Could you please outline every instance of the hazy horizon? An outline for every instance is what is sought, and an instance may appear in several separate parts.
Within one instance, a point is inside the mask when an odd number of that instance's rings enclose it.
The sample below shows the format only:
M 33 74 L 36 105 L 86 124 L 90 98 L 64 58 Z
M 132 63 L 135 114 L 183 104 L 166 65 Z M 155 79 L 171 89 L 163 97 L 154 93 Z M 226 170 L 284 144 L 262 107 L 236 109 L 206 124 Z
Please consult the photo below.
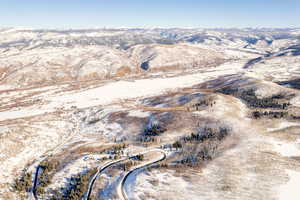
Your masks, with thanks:
M 300 2 L 295 0 L 280 1 L 278 0 L 264 0 L 266 1 L 255 0 L 247 2 L 235 0 L 216 0 L 206 1 L 188 0 L 184 1 L 174 0 L 143 2 L 136 0 L 129 0 L 125 1 L 117 0 L 110 1 L 98 0 L 88 0 L 84 1 L 76 0 L 71 1 L 69 0 L 60 1 L 56 0 L 49 1 L 49 0 L 42 1 L 32 0 L 25 1 L 17 0 L 3 1 L 0 10 L 0 27 L 11 27 L 42 28 L 48 29 L 57 28 L 72 28 L 76 29 L 97 28 L 118 28 L 122 27 L 131 28 L 149 28 L 153 27 L 170 28 L 202 28 L 204 29 L 225 28 L 300 28 Z
M 300 25 L 299 27 L 213 27 L 209 28 L 199 27 L 163 27 L 159 26 L 139 27 L 138 26 L 134 27 L 130 27 L 120 26 L 121 27 L 115 26 L 102 26 L 96 27 L 98 26 L 92 27 L 73 27 L 69 26 L 63 27 L 44 27 L 24 26 L 0 26 L 1 29 L 8 29 L 35 30 L 85 30 L 112 29 L 123 29 L 125 30 L 142 29 L 183 29 L 206 30 L 228 30 L 233 29 L 231 30 L 238 29 L 260 30 L 267 29 L 283 30 L 296 29 L 300 29 Z

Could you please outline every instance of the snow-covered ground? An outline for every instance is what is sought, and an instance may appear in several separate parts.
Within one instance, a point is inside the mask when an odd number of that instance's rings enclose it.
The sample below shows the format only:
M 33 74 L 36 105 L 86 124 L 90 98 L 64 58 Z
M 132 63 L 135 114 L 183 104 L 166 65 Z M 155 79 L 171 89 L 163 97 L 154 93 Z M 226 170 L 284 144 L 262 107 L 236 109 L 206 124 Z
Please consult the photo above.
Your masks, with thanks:
M 277 140 L 268 140 L 273 144 L 274 148 L 274 152 L 275 151 L 279 153 L 283 156 L 293 157 L 297 157 L 300 156 L 300 140 L 297 140 L 293 142 L 285 142 Z
M 187 181 L 186 181 L 181 177 L 177 177 L 173 175 L 172 171 L 161 172 L 157 170 L 150 171 L 152 172 L 147 172 L 139 173 L 138 176 L 133 175 L 131 183 L 136 185 L 132 189 L 130 193 L 129 192 L 131 198 L 140 200 L 145 199 L 149 199 L 153 200 L 159 198 L 164 199 L 168 199 L 171 197 L 178 199 L 176 200 L 193 199 L 199 199 L 200 195 L 197 191 L 196 187 L 200 187 L 199 186 L 191 184 Z
M 291 170 L 286 170 L 287 173 L 289 178 L 288 182 L 284 185 L 281 186 L 279 192 L 279 200 L 298 200 L 300 195 L 299 184 L 300 186 L 300 172 L 298 172 Z
M 275 128 L 267 128 L 267 132 L 268 130 L 269 132 L 282 130 L 290 127 L 296 126 L 300 126 L 300 123 L 292 122 L 282 122 L 276 125 L 278 126 Z
M 151 171 L 137 170 L 129 178 L 125 187 L 128 195 L 134 199 L 256 199 L 293 199 L 299 196 L 296 185 L 299 184 L 300 176 L 299 172 L 300 140 L 297 130 L 299 123 L 296 118 L 270 119 L 253 119 L 248 115 L 255 110 L 248 107 L 244 101 L 232 95 L 225 95 L 211 90 L 224 86 L 251 87 L 255 88 L 257 97 L 269 97 L 282 92 L 296 96 L 289 100 L 291 104 L 287 111 L 299 117 L 300 97 L 298 90 L 279 85 L 275 82 L 298 78 L 300 71 L 297 49 L 299 30 L 247 30 L 164 29 L 132 30 L 128 29 L 108 30 L 102 29 L 76 30 L 0 29 L 0 90 L 0 169 L 0 199 L 18 199 L 10 187 L 13 179 L 20 175 L 23 168 L 32 173 L 41 160 L 52 154 L 63 157 L 68 150 L 74 155 L 62 169 L 55 174 L 52 185 L 46 189 L 62 187 L 71 175 L 99 165 L 100 149 L 121 142 L 128 142 L 129 146 L 121 155 L 125 155 L 147 151 L 144 145 L 135 145 L 151 118 L 163 114 L 158 120 L 166 123 L 167 129 L 151 148 L 172 143 L 180 137 L 193 132 L 192 128 L 206 124 L 211 120 L 222 125 L 231 126 L 232 132 L 216 158 L 206 163 L 203 169 L 184 168 L 181 172 L 171 169 L 155 169 Z M 188 109 L 172 110 L 172 106 L 190 107 L 178 99 L 186 95 L 200 92 L 203 97 L 211 97 L 212 103 L 195 112 Z M 109 184 L 103 190 L 93 192 L 114 197 L 116 187 L 124 174 L 108 176 L 109 173 L 98 176 Z M 143 110 L 143 105 L 160 107 L 169 107 L 170 111 L 162 110 L 152 112 Z M 260 61 L 245 69 L 246 62 L 259 57 Z M 202 84 L 204 88 L 207 82 L 209 90 L 197 90 L 196 85 Z M 157 106 L 145 100 L 151 98 L 159 102 Z M 190 102 L 191 106 L 204 99 L 196 98 Z M 143 63 L 151 69 L 145 72 L 141 68 Z M 284 34 L 289 38 L 277 39 Z M 294 56 L 289 47 L 294 47 Z M 176 156 L 174 152 L 168 157 Z
M 161 94 L 169 90 L 189 87 L 202 82 L 224 75 L 228 75 L 236 73 L 242 68 L 244 61 L 237 62 L 232 62 L 224 64 L 206 72 L 201 72 L 194 74 L 175 77 L 167 78 L 159 78 L 135 80 L 134 82 L 128 81 L 121 81 L 109 83 L 103 86 L 83 91 L 76 91 L 70 94 L 62 94 L 47 96 L 42 99 L 46 102 L 50 102 L 38 107 L 34 106 L 14 111 L 8 111 L 0 112 L 0 119 L 3 120 L 20 118 L 42 114 L 48 112 L 52 112 L 60 108 L 68 109 L 75 105 L 78 108 L 85 108 L 100 105 L 106 105 L 118 102 L 122 100 L 153 96 Z

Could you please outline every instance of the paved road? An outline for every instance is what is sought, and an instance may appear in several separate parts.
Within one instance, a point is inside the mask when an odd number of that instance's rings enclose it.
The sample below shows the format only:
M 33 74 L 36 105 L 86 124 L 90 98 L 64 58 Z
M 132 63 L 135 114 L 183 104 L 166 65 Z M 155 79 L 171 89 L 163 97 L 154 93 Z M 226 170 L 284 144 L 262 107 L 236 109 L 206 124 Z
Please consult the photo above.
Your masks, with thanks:
M 31 199 L 39 200 L 38 199 L 36 192 L 36 188 L 38 179 L 39 169 L 40 171 L 40 166 L 37 166 L 34 179 L 34 182 L 31 195 Z
M 117 161 L 112 161 L 107 163 L 103 166 L 99 167 L 97 173 L 94 175 L 89 184 L 87 192 L 84 198 L 82 199 L 84 200 L 88 200 L 90 197 L 93 187 L 94 184 L 98 176 L 105 170 L 113 165 L 114 165 L 121 162 L 126 160 L 130 158 L 122 158 L 124 159 L 115 160 Z
M 129 199 L 126 193 L 125 188 L 125 184 L 128 177 L 135 171 L 141 169 L 146 168 L 163 160 L 166 158 L 166 154 L 163 150 L 157 149 L 152 150 L 150 151 L 157 151 L 161 153 L 161 157 L 153 161 L 148 162 L 142 165 L 138 166 L 131 170 L 127 172 L 127 173 L 123 178 L 120 183 L 118 187 L 118 191 L 117 191 L 120 198 L 124 200 L 129 200 Z M 149 150 L 148 152 L 150 152 Z
M 144 168 L 145 167 L 153 164 L 165 159 L 166 155 L 164 151 L 157 149 L 152 149 L 144 152 L 138 153 L 130 156 L 126 158 L 121 159 L 114 161 L 109 162 L 107 163 L 103 166 L 99 167 L 97 172 L 92 178 L 89 184 L 86 195 L 84 195 L 86 196 L 82 199 L 87 200 L 89 199 L 95 182 L 97 178 L 103 171 L 112 166 L 119 163 L 129 159 L 131 159 L 137 156 L 137 155 L 144 154 L 154 151 L 158 151 L 162 153 L 163 155 L 163 159 L 161 159 L 161 158 L 155 161 L 152 161 L 148 163 L 144 164 L 144 165 L 137 168 L 133 169 L 133 171 L 136 169 L 140 168 Z M 125 175 L 128 177 L 131 172 L 129 172 Z M 125 180 L 123 176 L 122 182 L 124 179 L 124 181 L 125 183 L 126 177 Z

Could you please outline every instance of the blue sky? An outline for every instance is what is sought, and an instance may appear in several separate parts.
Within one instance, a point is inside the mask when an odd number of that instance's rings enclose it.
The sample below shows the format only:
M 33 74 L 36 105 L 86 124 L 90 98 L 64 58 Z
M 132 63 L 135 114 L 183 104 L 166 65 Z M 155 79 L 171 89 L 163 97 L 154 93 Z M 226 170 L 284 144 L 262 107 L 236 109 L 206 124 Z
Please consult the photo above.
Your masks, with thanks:
M 39 28 L 73 28 L 104 27 L 118 27 L 122 26 L 129 27 L 152 27 L 156 26 L 165 27 L 201 27 L 205 28 L 222 27 L 300 27 L 300 0 L 0 0 L 0 27 L 4 27 L 21 26 Z

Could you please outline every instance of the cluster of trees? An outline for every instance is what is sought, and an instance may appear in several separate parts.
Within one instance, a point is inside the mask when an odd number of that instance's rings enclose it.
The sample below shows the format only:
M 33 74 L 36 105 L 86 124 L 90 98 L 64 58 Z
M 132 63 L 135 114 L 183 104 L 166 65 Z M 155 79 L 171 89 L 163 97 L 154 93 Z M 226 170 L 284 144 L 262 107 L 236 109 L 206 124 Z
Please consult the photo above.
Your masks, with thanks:
M 54 175 L 53 170 L 54 170 L 58 167 L 59 163 L 57 160 L 45 160 L 40 163 L 39 167 L 41 171 L 40 171 L 38 179 L 38 184 L 36 188 L 36 193 L 37 195 L 41 195 L 45 193 L 45 188 L 50 184 L 52 179 Z
M 285 97 L 285 95 L 281 93 L 275 95 L 273 95 L 272 98 L 275 99 L 284 99 Z M 293 96 L 293 95 L 292 94 L 292 96 Z
M 214 106 L 212 105 L 216 103 L 217 102 L 210 100 L 202 100 L 199 102 L 191 105 L 191 108 L 187 108 L 190 110 L 197 110 L 195 111 L 201 110 L 201 107 L 206 106 Z
M 150 126 L 145 128 L 142 134 L 138 139 L 138 140 L 140 143 L 144 143 L 146 146 L 149 143 L 153 143 L 158 141 L 157 136 L 161 135 L 163 133 L 168 130 L 162 125 L 160 124 L 154 124 Z
M 204 161 L 207 160 L 211 160 L 214 156 L 216 152 L 217 148 L 218 147 L 216 143 L 212 142 L 213 143 L 207 143 L 201 146 L 202 147 L 198 150 L 197 154 L 197 158 Z
M 193 167 L 198 165 L 200 162 L 201 161 L 205 161 L 213 159 L 217 151 L 218 146 L 218 142 L 217 142 L 214 140 L 210 141 L 207 141 L 202 143 L 194 150 L 190 152 L 188 150 L 188 147 L 183 147 L 187 149 L 187 152 L 184 152 L 183 154 L 183 158 L 181 158 L 178 162 L 177 160 L 177 164 L 181 165 Z M 192 144 L 187 144 L 187 146 L 191 145 Z
M 273 95 L 272 97 L 268 97 L 259 99 L 255 94 L 255 90 L 253 89 L 245 90 L 241 90 L 228 88 L 224 88 L 220 90 L 219 91 L 219 92 L 229 95 L 233 95 L 243 100 L 247 103 L 249 107 L 260 108 L 270 108 L 283 109 L 287 109 L 290 104 L 291 103 L 279 103 L 275 100 L 285 98 L 285 95 L 281 94 Z
M 128 145 L 124 143 L 122 144 L 117 144 L 112 147 L 106 151 L 108 151 L 108 153 L 115 154 L 119 154 L 123 153 L 123 151 Z
M 210 128 L 212 127 L 206 127 L 199 129 L 197 133 L 192 133 L 189 135 L 181 137 L 178 141 L 174 142 L 171 147 L 178 149 L 182 149 L 181 153 L 182 157 L 176 164 L 180 166 L 194 166 L 198 165 L 202 161 L 211 160 L 217 152 L 218 144 L 230 133 L 230 129 L 226 127 Z
M 19 178 L 15 179 L 13 186 L 13 189 L 18 192 L 29 192 L 32 187 L 32 174 L 28 172 L 26 173 L 25 173 L 20 177 L 22 178 Z
M 171 166 L 167 163 L 165 162 L 161 162 L 155 165 L 151 166 L 151 168 L 147 168 L 148 170 L 162 168 L 168 168 Z
M 153 124 L 152 126 L 148 127 L 145 128 L 144 133 L 145 136 L 158 136 L 163 133 L 167 130 L 165 127 L 160 124 Z
M 258 119 L 262 117 L 277 118 L 284 118 L 289 117 L 290 119 L 299 120 L 300 118 L 300 116 L 295 116 L 294 114 L 290 114 L 290 116 L 288 112 L 278 111 L 267 111 L 263 112 L 257 111 L 253 111 L 251 115 L 253 118 Z
M 82 199 L 84 195 L 87 190 L 90 178 L 92 176 L 97 172 L 97 168 L 94 168 L 89 170 L 85 173 L 82 173 L 72 176 L 69 183 L 68 188 L 63 191 L 63 195 L 62 196 L 61 193 L 59 198 L 57 195 L 53 198 L 58 199 L 62 199 L 75 200 Z
M 197 157 L 197 155 L 195 155 L 191 154 L 183 158 L 179 161 L 179 164 L 184 165 L 191 166 L 193 164 L 197 163 L 199 161 Z
M 287 81 L 277 82 L 281 85 L 287 85 L 288 83 L 289 87 L 291 87 L 296 89 L 300 89 L 300 78 L 298 78 L 296 79 Z
M 267 112 L 269 111 L 262 112 L 258 111 L 254 111 L 253 113 L 252 111 L 252 117 L 256 119 L 258 119 L 265 116 L 272 118 L 281 118 L 286 117 L 288 116 L 288 112 L 276 111 L 271 111 Z
M 133 158 L 139 161 L 143 161 L 144 159 L 144 155 L 143 154 L 139 154 L 137 155 Z
M 177 160 L 176 160 L 174 164 L 172 165 L 165 164 L 161 166 L 160 165 L 157 167 L 161 167 L 170 168 L 168 167 L 181 168 L 187 166 L 191 167 L 195 167 L 199 166 L 203 164 L 201 161 L 205 161 L 212 160 L 215 156 L 217 152 L 218 146 L 220 142 L 220 141 L 214 138 L 215 139 L 205 141 L 201 143 L 185 143 L 177 141 L 173 143 L 172 147 L 177 149 L 180 148 L 183 150 L 177 153 L 181 157 Z
M 300 118 L 300 116 L 296 116 L 292 114 L 291 113 L 291 118 L 297 120 L 299 120 Z
M 177 141 L 173 143 L 172 146 L 174 149 L 175 147 L 177 151 L 178 149 L 181 148 L 182 148 L 182 143 L 179 141 Z
M 123 143 L 121 144 L 116 144 L 113 146 L 104 150 L 101 152 L 99 153 L 105 153 L 110 154 L 109 157 L 105 157 L 101 159 L 103 160 L 111 159 L 115 159 L 115 160 L 120 158 L 121 154 L 125 153 L 124 152 L 124 149 L 128 147 L 128 144 Z
M 131 158 L 131 160 L 129 160 L 120 164 L 119 167 L 121 169 L 125 171 L 128 171 L 132 166 L 136 165 L 139 161 L 143 161 L 144 160 L 144 156 L 143 154 L 139 154 Z
M 132 160 L 128 160 L 130 161 L 127 161 L 123 163 L 122 162 L 119 166 L 119 168 L 125 171 L 131 170 L 129 169 L 136 164 L 136 162 Z
M 139 142 L 146 145 L 147 144 L 149 144 L 154 143 L 158 141 L 156 137 L 146 136 L 142 136 L 141 138 L 140 136 Z
M 231 95 L 238 96 L 236 94 L 238 93 L 238 89 L 233 89 L 229 87 L 225 87 L 216 91 L 227 95 Z
M 247 102 L 247 103 L 250 107 L 261 108 L 270 108 L 283 109 L 287 109 L 290 104 L 291 103 L 279 103 L 274 100 L 282 97 L 277 95 L 270 97 L 260 99 L 256 97 L 255 92 L 253 89 L 249 89 L 251 90 L 246 90 L 241 92 L 239 95 L 239 97 L 243 100 Z
M 213 159 L 217 153 L 218 147 L 224 138 L 230 134 L 231 128 L 224 126 L 217 126 L 212 128 L 211 126 L 207 126 L 198 129 L 195 134 L 194 132 L 189 135 L 181 137 L 181 138 L 172 144 L 167 144 L 162 146 L 162 148 L 176 148 L 176 150 L 181 149 L 178 153 L 179 158 L 174 164 L 170 165 L 165 163 L 161 163 L 152 168 L 162 168 L 160 167 L 167 168 L 172 167 L 177 168 L 181 168 L 186 166 L 193 167 L 201 166 L 204 163 L 200 161 L 207 161 Z
M 209 139 L 216 139 L 221 140 L 229 134 L 229 129 L 225 127 L 214 128 L 214 129 L 210 127 L 205 127 L 201 129 L 199 129 L 197 133 L 191 133 L 191 134 L 187 136 L 183 136 L 180 140 L 184 142 L 184 143 L 197 141 L 198 142 L 202 142 Z
M 127 147 L 128 147 L 128 145 L 124 143 L 120 144 L 117 144 L 113 146 L 112 147 L 105 150 L 106 153 L 117 155 L 122 154 L 124 149 Z
M 189 135 L 181 137 L 181 138 L 172 144 L 166 144 L 161 148 L 176 148 L 176 150 L 183 148 L 184 148 L 185 144 L 190 143 L 200 143 L 204 142 L 208 140 L 216 140 L 220 141 L 224 139 L 230 132 L 230 129 L 226 127 L 210 128 L 212 127 L 203 127 L 205 128 L 197 129 L 199 130 L 195 133 L 192 133 Z

